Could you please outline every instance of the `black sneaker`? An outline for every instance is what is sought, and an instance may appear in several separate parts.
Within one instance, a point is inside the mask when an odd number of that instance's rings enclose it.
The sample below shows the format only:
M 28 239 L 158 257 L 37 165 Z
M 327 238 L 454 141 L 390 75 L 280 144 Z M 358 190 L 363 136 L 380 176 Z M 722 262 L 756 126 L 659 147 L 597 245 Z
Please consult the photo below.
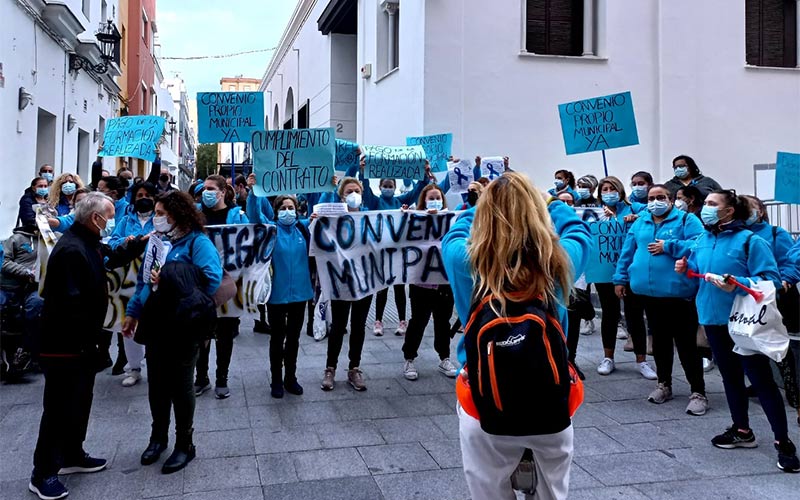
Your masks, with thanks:
M 292 380 L 285 380 L 283 386 L 287 392 L 293 395 L 297 395 L 298 396 L 303 394 L 303 389 L 295 378 Z
M 278 399 L 283 398 L 284 394 L 284 389 L 283 384 L 279 383 L 272 383 L 271 386 L 271 397 L 274 398 Z
M 779 443 L 775 443 L 775 447 L 778 452 L 778 460 L 777 467 L 781 470 L 788 473 L 795 473 L 800 472 L 800 461 L 797 456 L 795 446 L 791 440 L 788 439 Z
M 255 333 L 266 334 L 268 335 L 271 334 L 271 326 L 264 321 L 259 320 L 255 320 L 253 330 Z
M 29 484 L 29 490 L 38 496 L 41 500 L 54 500 L 66 497 L 69 493 L 67 489 L 59 480 L 57 476 L 53 476 L 41 479 L 32 475 Z
M 731 427 L 723 433 L 714 437 L 711 441 L 714 446 L 724 449 L 731 449 L 740 447 L 745 448 L 753 448 L 758 447 L 752 430 L 748 430 L 745 434 Z
M 93 458 L 87 453 L 80 459 L 75 462 L 67 464 L 59 470 L 58 475 L 65 475 L 77 473 L 91 473 L 100 471 L 106 468 L 107 464 L 107 460 L 99 458 Z
M 200 396 L 204 393 L 208 391 L 212 388 L 210 381 L 206 380 L 207 381 L 196 381 L 194 385 L 195 397 Z

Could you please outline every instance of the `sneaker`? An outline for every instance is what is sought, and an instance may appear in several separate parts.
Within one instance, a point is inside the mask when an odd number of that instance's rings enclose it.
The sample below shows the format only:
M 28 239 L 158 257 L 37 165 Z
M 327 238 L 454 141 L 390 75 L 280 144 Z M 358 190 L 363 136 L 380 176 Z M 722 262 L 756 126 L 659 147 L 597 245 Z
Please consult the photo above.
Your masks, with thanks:
M 708 407 L 708 399 L 703 395 L 695 392 L 690 395 L 688 404 L 686 408 L 686 413 L 691 415 L 698 416 L 704 415 L 707 411 Z
M 67 489 L 59 480 L 57 476 L 52 476 L 47 478 L 41 479 L 32 476 L 30 480 L 28 488 L 42 500 L 54 500 L 66 497 L 69 493 Z
M 629 336 L 627 331 L 624 326 L 620 323 L 618 326 L 617 331 L 616 338 L 620 340 L 623 340 L 628 338 Z
M 283 386 L 286 391 L 291 394 L 299 396 L 303 394 L 303 388 L 296 379 L 292 380 L 285 380 Z
M 777 467 L 784 472 L 795 473 L 800 472 L 800 461 L 797 456 L 795 446 L 791 440 L 788 439 L 779 443 L 775 443 L 775 447 L 778 452 L 778 460 Z
M 658 377 L 655 371 L 651 368 L 649 364 L 645 361 L 646 362 L 639 363 L 639 370 L 641 374 L 645 379 L 652 380 L 657 380 Z
M 412 381 L 418 379 L 418 373 L 415 367 L 414 368 L 413 360 L 405 360 L 404 365 L 403 374 L 405 379 Z
M 748 430 L 745 434 L 732 427 L 730 427 L 723 433 L 714 437 L 711 441 L 714 446 L 724 449 L 731 449 L 739 447 L 748 448 L 753 448 L 758 447 L 752 430 Z
M 582 335 L 592 335 L 595 331 L 595 326 L 593 320 L 581 320 L 580 333 Z
M 196 381 L 194 385 L 195 395 L 197 397 L 201 396 L 204 393 L 210 390 L 212 386 L 209 381 Z
M 223 386 L 217 385 L 215 388 L 215 395 L 216 399 L 225 399 L 229 398 L 231 394 L 229 389 L 227 386 Z
M 648 397 L 648 401 L 652 403 L 658 404 L 662 404 L 669 400 L 673 399 L 673 396 L 671 386 L 668 386 L 662 383 L 658 383 L 656 389 L 652 391 Z
M 600 375 L 608 375 L 615 370 L 615 363 L 613 359 L 609 358 L 604 358 L 598 366 L 597 371 Z
M 382 321 L 375 321 L 374 327 L 373 330 L 373 334 L 376 336 L 383 336 L 383 326 Z
M 131 387 L 137 384 L 141 379 L 141 369 L 134 369 L 129 371 L 126 377 L 122 381 L 122 387 Z
M 267 335 L 271 334 L 271 328 L 269 324 L 265 321 L 255 320 L 253 331 L 260 334 L 267 334 Z
M 712 359 L 702 358 L 702 362 L 703 370 L 704 372 L 708 372 L 714 369 L 715 365 L 715 363 Z
M 448 357 L 442 360 L 438 365 L 438 370 L 446 376 L 451 378 L 455 378 L 458 372 L 458 370 Z
M 327 367 L 324 372 L 323 379 L 321 385 L 321 389 L 325 391 L 330 391 L 334 389 L 334 384 L 335 368 Z
M 356 367 L 348 370 L 348 381 L 353 388 L 357 391 L 365 391 L 367 388 L 364 382 L 363 377 L 363 373 L 359 367 Z
M 395 333 L 396 336 L 404 336 L 406 333 L 408 324 L 407 321 L 403 320 L 401 321 L 400 321 L 396 330 Z
M 93 458 L 86 452 L 83 457 L 77 460 L 76 462 L 63 467 L 58 472 L 59 475 L 65 475 L 77 473 L 91 473 L 100 471 L 106 468 L 107 460 L 98 458 Z
M 630 352 L 634 351 L 633 340 L 629 337 L 628 337 L 626 342 L 623 347 L 623 351 Z

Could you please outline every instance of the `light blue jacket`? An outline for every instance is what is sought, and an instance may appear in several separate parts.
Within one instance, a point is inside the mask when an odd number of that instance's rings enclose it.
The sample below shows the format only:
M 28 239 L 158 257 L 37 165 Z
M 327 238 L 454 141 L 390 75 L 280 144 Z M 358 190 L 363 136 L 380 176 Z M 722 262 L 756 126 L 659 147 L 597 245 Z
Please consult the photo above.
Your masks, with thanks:
M 246 209 L 246 215 L 249 221 L 249 222 L 256 223 L 267 224 L 274 220 L 275 216 L 273 207 L 268 198 L 255 195 L 254 191 L 251 191 L 247 198 Z
M 429 183 L 428 179 L 416 181 L 415 186 L 412 190 L 400 195 L 386 197 L 382 195 L 376 196 L 372 191 L 369 180 L 360 175 L 363 186 L 363 204 L 370 210 L 386 210 L 399 209 L 404 205 L 411 205 L 416 203 L 423 188 Z
M 629 285 L 634 293 L 654 297 L 690 298 L 695 296 L 698 284 L 696 279 L 691 279 L 674 271 L 675 260 L 689 256 L 699 235 L 705 230 L 697 216 L 672 208 L 661 223 L 655 224 L 651 213 L 645 212 L 633 223 L 626 237 L 613 278 L 613 283 L 617 285 Z M 647 245 L 658 240 L 664 240 L 663 254 L 653 255 L 647 250 Z
M 63 233 L 69 229 L 74 223 L 74 214 L 70 213 L 70 214 L 59 216 L 55 218 L 59 221 L 59 225 L 53 230 L 57 232 Z
M 206 235 L 198 231 L 194 231 L 172 243 L 172 247 L 166 257 L 166 262 L 180 261 L 197 265 L 208 280 L 205 291 L 208 295 L 213 296 L 221 282 L 223 273 L 219 253 L 214 245 Z M 141 266 L 139 272 L 135 293 L 128 303 L 126 310 L 126 315 L 138 319 L 144 304 L 149 296 L 151 289 L 148 275 L 146 284 L 142 274 L 145 267 Z
M 131 213 L 118 222 L 114 231 L 108 243 L 112 249 L 116 249 L 119 245 L 123 243 L 128 236 L 138 236 L 147 234 L 154 231 L 152 213 L 143 226 L 137 213 Z
M 630 202 L 630 204 L 621 201 L 616 204 L 615 209 L 615 218 L 623 218 L 628 215 L 637 214 L 647 209 L 647 205 L 635 202 Z M 598 198 L 598 202 L 600 203 L 600 206 L 607 206 L 602 202 L 601 198 Z
M 471 230 L 475 209 L 471 208 L 461 214 L 444 237 L 442 244 L 442 255 L 446 272 L 454 295 L 456 311 L 463 325 L 467 325 L 473 298 L 474 281 L 467 249 L 467 242 Z M 588 225 L 580 220 L 573 209 L 562 202 L 554 201 L 548 207 L 555 231 L 560 237 L 560 243 L 568 255 L 573 267 L 573 276 L 577 277 L 584 273 L 592 245 L 592 238 Z M 568 330 L 566 305 L 559 302 L 556 307 L 564 333 Z M 462 338 L 457 350 L 458 360 L 463 365 L 466 361 Z M 557 289 L 557 297 L 561 293 Z
M 308 230 L 309 220 L 305 219 L 288 226 L 277 222 L 276 241 L 272 256 L 272 290 L 268 304 L 284 304 L 309 301 L 313 296 L 309 267 L 308 244 L 305 237 L 298 226 L 302 224 Z
M 694 271 L 703 274 L 708 273 L 733 275 L 741 284 L 748 285 L 750 281 L 772 280 L 776 287 L 780 287 L 780 277 L 775 259 L 766 241 L 746 229 L 741 221 L 735 221 L 725 225 L 721 232 L 707 230 L 698 237 L 694 250 L 688 260 L 688 267 Z M 704 280 L 700 280 L 699 289 L 696 299 L 699 321 L 701 325 L 727 325 L 735 294 L 743 295 L 747 293 L 737 287 L 733 292 L 727 292 Z
M 776 260 L 782 280 L 790 284 L 795 284 L 800 282 L 800 270 L 793 260 L 790 258 L 789 253 L 794 243 L 791 236 L 785 229 L 762 222 L 746 227 L 751 231 L 763 239 L 767 242 Z
M 118 226 L 122 219 L 128 215 L 129 215 L 128 209 L 130 204 L 124 197 L 114 202 L 115 208 L 115 221 Z
M 800 237 L 794 244 L 791 249 L 788 253 L 788 259 L 795 264 L 797 270 L 800 274 Z

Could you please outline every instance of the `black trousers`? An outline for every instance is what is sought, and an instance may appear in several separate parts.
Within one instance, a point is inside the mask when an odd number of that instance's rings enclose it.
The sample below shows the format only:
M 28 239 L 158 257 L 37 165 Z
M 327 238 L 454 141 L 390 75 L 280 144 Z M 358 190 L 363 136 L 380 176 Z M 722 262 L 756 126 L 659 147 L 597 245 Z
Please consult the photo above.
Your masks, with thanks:
M 604 349 L 615 349 L 617 328 L 621 314 L 620 299 L 616 296 L 613 283 L 596 283 L 595 285 L 601 305 L 602 314 L 601 325 L 601 334 Z M 633 343 L 635 355 L 646 355 L 646 331 L 644 319 L 644 307 L 640 296 L 636 295 L 628 287 L 627 294 L 623 300 L 625 308 L 624 312 L 628 331 Z
M 332 325 L 328 339 L 327 358 L 327 367 L 336 368 L 343 343 L 343 339 L 347 329 L 348 319 L 350 319 L 349 364 L 350 369 L 360 366 L 362 349 L 364 343 L 366 322 L 373 296 L 371 295 L 357 301 L 351 301 L 331 300 Z
M 267 304 L 267 312 L 272 331 L 270 339 L 269 353 L 272 384 L 279 384 L 283 381 L 296 381 L 296 365 L 299 346 L 299 336 L 303 325 L 306 302 L 295 302 L 284 304 Z M 282 372 L 285 366 L 285 378 Z
M 231 318 L 223 317 L 217 319 L 215 332 L 216 354 L 216 385 L 220 387 L 227 387 L 229 368 L 231 360 L 233 347 L 233 339 L 239 334 L 239 318 Z M 208 345 L 201 345 L 199 356 L 197 360 L 197 374 L 196 379 L 199 383 L 208 381 L 209 359 L 211 345 L 210 341 Z
M 192 340 L 177 344 L 149 343 L 146 348 L 148 379 L 148 396 L 152 420 L 151 441 L 166 444 L 168 439 L 171 410 L 175 415 L 175 428 L 178 439 L 192 432 L 195 407 L 195 396 L 193 386 L 193 378 L 200 348 L 200 343 Z
M 405 284 L 393 286 L 394 298 L 398 314 L 398 319 L 401 321 L 405 321 L 406 317 L 406 297 Z M 387 288 L 376 293 L 376 311 L 375 315 L 376 321 L 382 321 L 385 309 L 388 299 L 388 295 L 389 289 Z
M 40 478 L 45 478 L 56 475 L 62 466 L 74 463 L 84 456 L 83 443 L 86 437 L 92 402 L 96 363 L 83 357 L 75 358 L 40 358 L 45 378 L 43 401 L 43 410 L 34 457 L 34 475 Z
M 639 296 L 643 301 L 649 324 L 652 330 L 653 340 L 653 356 L 655 360 L 659 382 L 671 387 L 674 355 L 675 348 L 693 393 L 694 392 L 705 395 L 705 387 L 701 356 L 697 344 L 698 317 L 694 300 L 686 300 L 678 298 L 664 298 L 645 296 Z
M 418 356 L 418 350 L 432 314 L 434 322 L 434 349 L 442 360 L 450 356 L 450 320 L 452 316 L 454 304 L 454 298 L 451 287 L 447 285 L 441 285 L 436 289 L 425 288 L 410 284 L 411 317 L 402 349 L 405 359 L 412 360 Z

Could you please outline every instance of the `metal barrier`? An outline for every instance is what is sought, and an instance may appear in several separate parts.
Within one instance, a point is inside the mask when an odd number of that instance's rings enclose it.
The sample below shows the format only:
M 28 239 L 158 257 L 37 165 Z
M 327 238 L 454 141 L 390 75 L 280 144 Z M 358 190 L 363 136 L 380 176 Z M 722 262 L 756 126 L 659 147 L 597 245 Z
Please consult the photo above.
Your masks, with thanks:
M 796 239 L 800 236 L 800 205 L 787 203 L 776 201 L 765 201 L 770 224 L 784 228 Z

